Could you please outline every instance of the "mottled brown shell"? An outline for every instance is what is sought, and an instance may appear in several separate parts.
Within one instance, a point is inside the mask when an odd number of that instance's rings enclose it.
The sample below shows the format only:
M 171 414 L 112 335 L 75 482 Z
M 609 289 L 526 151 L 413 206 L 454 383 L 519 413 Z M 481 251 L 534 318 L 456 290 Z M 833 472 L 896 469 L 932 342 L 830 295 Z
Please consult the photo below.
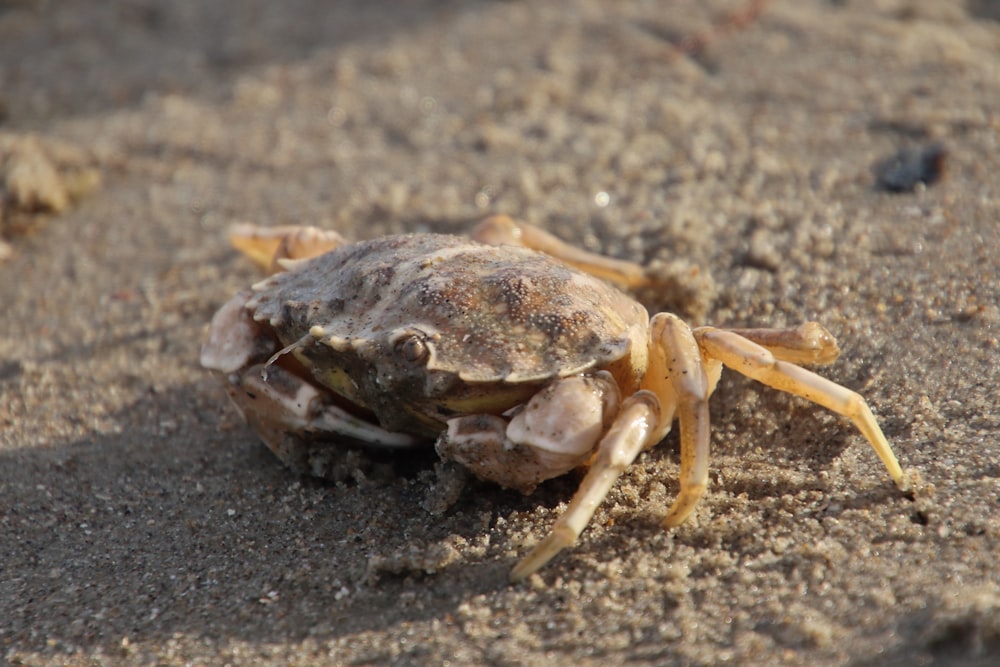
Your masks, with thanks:
M 541 253 L 510 246 L 492 247 L 449 235 L 418 234 L 387 237 L 343 246 L 259 283 L 247 306 L 257 321 L 270 323 L 284 346 L 308 337 L 310 331 L 324 344 L 341 352 L 350 352 L 376 366 L 418 364 L 424 369 L 452 374 L 467 383 L 536 382 L 601 367 L 624 357 L 632 345 L 644 346 L 648 315 L 641 305 L 600 280 L 575 270 Z

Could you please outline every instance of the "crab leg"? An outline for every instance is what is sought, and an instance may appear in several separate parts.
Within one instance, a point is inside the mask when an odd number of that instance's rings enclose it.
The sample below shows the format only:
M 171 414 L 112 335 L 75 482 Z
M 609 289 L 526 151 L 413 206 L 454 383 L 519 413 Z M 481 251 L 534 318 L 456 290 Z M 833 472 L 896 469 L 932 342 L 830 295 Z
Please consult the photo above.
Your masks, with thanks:
M 698 328 L 694 333 L 706 356 L 716 360 L 744 375 L 779 390 L 804 398 L 849 418 L 868 441 L 884 464 L 896 485 L 902 490 L 906 490 L 907 484 L 904 474 L 891 448 L 864 399 L 855 392 L 787 361 L 783 361 L 766 348 L 737 333 L 708 327 Z
M 832 363 L 839 357 L 840 351 L 835 338 L 826 329 L 816 322 L 809 321 L 793 328 L 726 329 L 728 331 L 753 342 L 767 349 L 778 359 L 796 364 L 823 365 Z M 699 335 L 696 329 L 695 336 Z
M 657 398 L 649 392 L 641 391 L 625 400 L 619 413 L 608 432 L 599 443 L 596 458 L 565 512 L 559 517 L 548 536 L 515 566 L 510 575 L 511 581 L 520 581 L 540 569 L 563 549 L 573 544 L 591 519 L 597 507 L 604 499 L 617 479 L 647 445 L 651 434 L 659 420 L 659 408 Z
M 231 244 L 269 274 L 278 272 L 282 270 L 281 260 L 301 260 L 318 256 L 345 243 L 345 239 L 336 232 L 309 226 L 288 225 L 269 227 L 264 227 L 246 223 L 232 225 L 229 231 L 229 236 Z
M 709 446 L 708 381 L 698 345 L 690 329 L 678 318 L 670 314 L 658 314 L 650 322 L 650 365 L 643 383 L 643 389 L 624 401 L 621 411 L 598 446 L 596 458 L 567 509 L 558 519 L 549 535 L 512 569 L 511 580 L 517 581 L 527 577 L 551 560 L 558 552 L 574 543 L 616 481 L 642 450 L 660 441 L 669 430 L 676 412 L 680 423 L 681 455 L 680 491 L 664 522 L 667 527 L 679 524 L 690 514 L 707 487 Z
M 680 524 L 690 515 L 707 488 L 710 441 L 710 424 L 708 406 L 708 399 L 719 371 L 707 373 L 698 344 L 690 328 L 675 315 L 660 312 L 650 320 L 650 364 L 642 384 L 643 388 L 653 389 L 663 402 L 675 404 L 680 430 L 680 486 L 678 495 L 663 522 L 664 527 L 672 527 Z M 658 442 L 670 428 L 669 422 L 662 422 L 650 444 Z M 672 410 L 666 410 L 668 419 L 672 418 Z
M 644 285 L 647 279 L 645 269 L 637 264 L 588 252 L 569 244 L 534 225 L 502 215 L 495 215 L 485 219 L 470 232 L 470 236 L 475 240 L 492 245 L 515 245 L 543 252 L 581 270 L 627 289 L 631 289 Z

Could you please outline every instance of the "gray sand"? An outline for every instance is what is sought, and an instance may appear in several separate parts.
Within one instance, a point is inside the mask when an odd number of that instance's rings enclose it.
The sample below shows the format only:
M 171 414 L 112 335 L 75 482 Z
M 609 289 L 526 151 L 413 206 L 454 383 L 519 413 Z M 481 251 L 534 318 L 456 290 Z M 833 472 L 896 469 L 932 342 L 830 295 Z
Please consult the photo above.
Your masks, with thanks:
M 1000 7 L 996 1 L 773 2 L 758 20 L 721 38 L 693 57 L 678 57 L 670 41 L 698 31 L 743 2 L 406 2 L 232 1 L 0 1 L 0 133 L 77 146 L 101 173 L 103 186 L 62 214 L 7 236 L 12 256 L 0 265 L 0 651 L 12 664 L 619 664 L 986 665 L 1000 650 L 1000 310 Z M 677 489 L 677 438 L 673 434 L 626 473 L 577 545 L 524 585 L 506 584 L 509 568 L 548 528 L 576 487 L 573 476 L 547 483 L 530 498 L 474 482 L 441 517 L 427 513 L 450 480 L 437 477 L 433 455 L 358 459 L 359 473 L 337 484 L 297 477 L 279 465 L 227 404 L 222 388 L 197 365 L 200 338 L 214 309 L 256 275 L 226 244 L 223 231 L 234 221 L 320 224 L 359 239 L 402 230 L 459 231 L 492 211 L 521 216 L 587 248 L 640 262 L 684 260 L 719 290 L 703 320 L 727 326 L 783 326 L 817 318 L 837 335 L 845 354 L 823 374 L 866 395 L 904 465 L 923 479 L 912 499 L 895 490 L 875 456 L 849 422 L 728 373 L 713 400 L 712 488 L 690 522 L 668 533 L 658 526 Z M 900 150 L 936 143 L 948 149 L 946 179 L 902 194 L 878 190 L 871 169 Z

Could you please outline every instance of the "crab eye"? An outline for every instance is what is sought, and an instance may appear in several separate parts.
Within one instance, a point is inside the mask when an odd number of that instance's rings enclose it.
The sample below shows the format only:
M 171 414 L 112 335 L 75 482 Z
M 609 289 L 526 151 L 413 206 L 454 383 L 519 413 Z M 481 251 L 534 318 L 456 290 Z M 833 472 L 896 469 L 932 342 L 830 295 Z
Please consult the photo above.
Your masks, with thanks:
M 428 352 L 426 345 L 420 337 L 416 335 L 409 335 L 397 342 L 396 348 L 401 355 L 407 362 L 414 363 L 420 362 L 427 358 Z

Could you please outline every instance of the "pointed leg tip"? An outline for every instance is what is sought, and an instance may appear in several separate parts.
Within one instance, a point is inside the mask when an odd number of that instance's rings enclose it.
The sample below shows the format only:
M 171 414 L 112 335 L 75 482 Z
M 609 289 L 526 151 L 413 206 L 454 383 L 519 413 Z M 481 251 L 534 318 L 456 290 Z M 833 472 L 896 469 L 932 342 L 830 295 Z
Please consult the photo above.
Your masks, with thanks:
M 539 543 L 523 558 L 515 565 L 510 574 L 510 581 L 517 582 L 526 579 L 546 565 L 562 551 L 575 543 L 577 535 L 571 529 L 557 525 L 545 539 Z
M 507 580 L 514 585 L 522 582 L 532 575 L 537 570 L 529 568 L 522 567 L 523 561 L 521 561 L 512 569 Z
M 662 520 L 661 525 L 665 530 L 673 529 L 678 527 L 686 521 L 691 512 L 691 508 L 684 512 L 676 511 L 670 511 L 666 517 Z
M 922 480 L 918 471 L 910 469 L 902 470 L 900 475 L 893 480 L 900 491 L 907 497 L 912 499 L 915 497 L 916 491 L 922 484 Z
M 538 548 L 536 548 L 516 564 L 509 574 L 509 579 L 510 583 L 520 583 L 525 581 L 535 574 L 551 560 L 558 552 L 549 554 L 547 553 L 540 553 Z

